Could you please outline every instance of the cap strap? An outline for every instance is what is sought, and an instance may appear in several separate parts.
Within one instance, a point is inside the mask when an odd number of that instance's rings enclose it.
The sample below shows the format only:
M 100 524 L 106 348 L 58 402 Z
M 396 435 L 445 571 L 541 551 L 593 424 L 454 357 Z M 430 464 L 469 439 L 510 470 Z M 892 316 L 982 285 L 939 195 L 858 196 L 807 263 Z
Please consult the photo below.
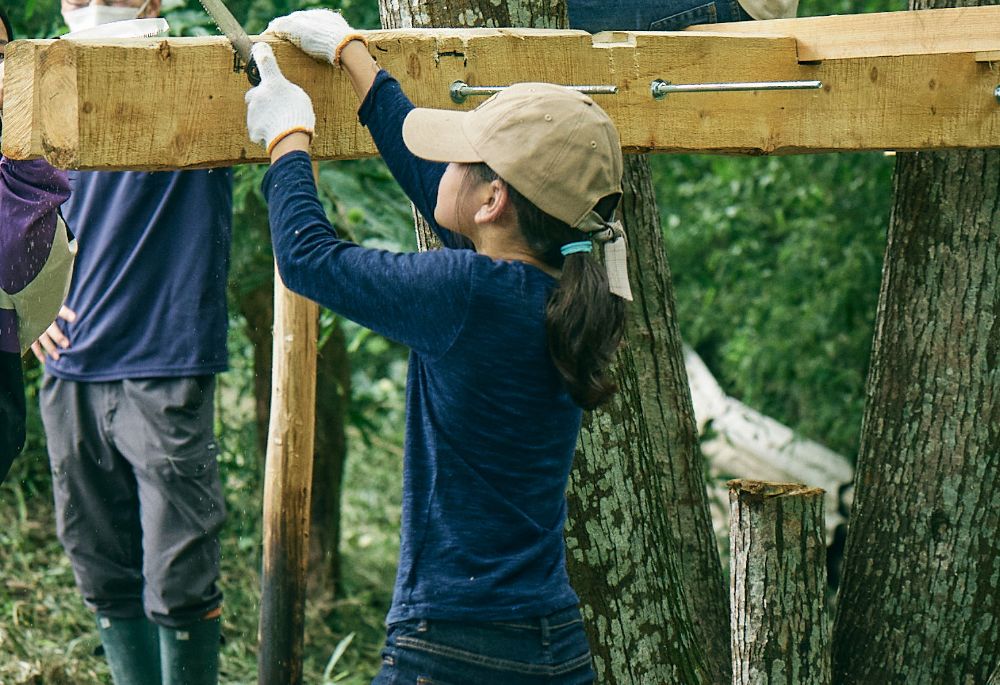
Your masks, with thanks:
M 566 256 L 571 254 L 584 252 L 589 254 L 593 249 L 593 243 L 589 240 L 584 241 L 580 241 L 568 243 L 560 247 L 561 255 Z
M 627 265 L 627 241 L 622 223 L 617 220 L 613 221 L 606 221 L 600 229 L 590 233 L 592 240 L 604 244 L 604 255 L 610 291 L 614 294 L 631 302 L 633 298 L 629 283 Z

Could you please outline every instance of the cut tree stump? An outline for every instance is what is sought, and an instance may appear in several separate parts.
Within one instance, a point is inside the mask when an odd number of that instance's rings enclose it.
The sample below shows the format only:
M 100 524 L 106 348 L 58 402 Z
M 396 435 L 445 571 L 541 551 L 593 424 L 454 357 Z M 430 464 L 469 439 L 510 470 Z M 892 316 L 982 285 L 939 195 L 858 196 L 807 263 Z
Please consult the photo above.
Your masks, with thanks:
M 729 481 L 731 509 L 731 618 L 734 685 L 830 685 L 830 629 L 826 613 L 826 573 L 823 528 L 823 490 L 798 484 L 743 480 Z

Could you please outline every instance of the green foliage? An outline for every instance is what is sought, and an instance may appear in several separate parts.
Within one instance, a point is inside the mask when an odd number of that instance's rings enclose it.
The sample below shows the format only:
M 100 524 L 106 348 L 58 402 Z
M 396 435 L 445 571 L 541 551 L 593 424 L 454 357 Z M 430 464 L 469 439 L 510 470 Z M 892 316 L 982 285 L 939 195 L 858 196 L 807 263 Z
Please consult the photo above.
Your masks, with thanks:
M 717 375 L 727 392 L 820 442 L 853 457 L 857 448 L 864 388 L 891 195 L 891 160 L 880 154 L 748 158 L 659 156 L 651 159 L 675 290 L 681 333 Z
M 16 38 L 42 38 L 57 35 L 65 30 L 59 15 L 60 0 L 29 0 L 20 5 L 7 3 L 5 8 L 11 21 Z

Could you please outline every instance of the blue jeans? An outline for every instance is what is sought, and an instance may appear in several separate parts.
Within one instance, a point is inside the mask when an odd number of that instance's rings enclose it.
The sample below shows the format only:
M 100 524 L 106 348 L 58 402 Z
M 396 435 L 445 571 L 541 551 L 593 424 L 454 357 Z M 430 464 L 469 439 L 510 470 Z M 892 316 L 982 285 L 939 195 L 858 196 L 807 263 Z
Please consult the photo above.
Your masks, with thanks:
M 679 31 L 694 24 L 720 23 L 750 20 L 751 18 L 736 0 L 568 0 L 568 11 L 570 28 L 583 30 L 593 33 L 610 30 L 659 31 Z
M 389 628 L 385 647 L 382 652 L 382 668 L 371 685 L 405 684 L 410 685 L 582 685 L 594 682 L 590 653 L 579 608 L 572 607 L 541 618 L 494 622 L 463 622 L 415 619 L 392 624 Z

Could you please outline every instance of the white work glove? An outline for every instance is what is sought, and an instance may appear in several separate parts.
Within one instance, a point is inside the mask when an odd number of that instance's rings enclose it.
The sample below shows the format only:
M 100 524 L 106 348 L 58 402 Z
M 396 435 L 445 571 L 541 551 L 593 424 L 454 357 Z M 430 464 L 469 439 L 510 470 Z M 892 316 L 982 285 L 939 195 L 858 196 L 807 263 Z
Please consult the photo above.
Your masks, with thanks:
M 251 140 L 266 147 L 269 154 L 277 142 L 293 132 L 305 132 L 312 138 L 315 127 L 315 116 L 310 97 L 299 87 L 287 80 L 280 71 L 271 47 L 265 43 L 254 43 L 252 50 L 252 56 L 257 65 L 261 79 L 260 85 L 250 89 L 245 96 L 247 107 L 247 127 Z
M 360 40 L 367 46 L 367 42 L 363 35 L 349 25 L 340 13 L 325 9 L 313 9 L 293 12 L 286 16 L 276 18 L 270 22 L 264 33 L 273 35 L 288 40 L 315 59 L 339 65 L 341 49 L 352 40 Z

